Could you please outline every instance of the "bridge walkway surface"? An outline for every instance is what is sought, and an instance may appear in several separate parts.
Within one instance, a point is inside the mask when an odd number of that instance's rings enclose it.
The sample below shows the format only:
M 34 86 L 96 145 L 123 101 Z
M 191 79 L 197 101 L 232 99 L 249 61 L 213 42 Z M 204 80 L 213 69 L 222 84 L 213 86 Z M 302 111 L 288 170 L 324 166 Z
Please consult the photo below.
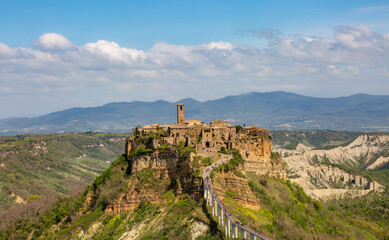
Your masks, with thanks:
M 231 213 L 227 209 L 214 191 L 212 187 L 212 183 L 210 177 L 212 170 L 218 166 L 229 161 L 233 157 L 230 155 L 226 155 L 226 157 L 212 164 L 204 170 L 203 177 L 204 197 L 206 200 L 208 206 L 211 206 L 212 210 L 212 216 L 218 218 L 218 224 L 221 226 L 225 225 L 225 232 L 226 238 L 238 238 L 245 239 L 250 238 L 250 240 L 255 240 L 259 239 L 264 240 L 271 240 L 271 239 L 263 235 L 244 225 L 232 217 Z

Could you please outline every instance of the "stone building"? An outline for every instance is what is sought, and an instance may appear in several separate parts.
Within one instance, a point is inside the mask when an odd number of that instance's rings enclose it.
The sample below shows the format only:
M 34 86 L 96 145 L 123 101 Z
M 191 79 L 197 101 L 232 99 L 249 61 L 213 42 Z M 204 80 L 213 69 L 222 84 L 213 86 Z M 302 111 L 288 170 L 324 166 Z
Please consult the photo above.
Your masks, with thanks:
M 244 127 L 239 129 L 234 125 L 229 124 L 227 121 L 219 120 L 213 120 L 209 125 L 197 119 L 189 120 L 185 120 L 185 105 L 180 102 L 177 106 L 177 123 L 168 125 L 152 124 L 143 126 L 143 128 L 139 129 L 142 134 L 155 133 L 161 133 L 165 142 L 176 146 L 180 144 L 180 142 L 186 146 L 194 147 L 198 150 L 216 151 L 225 150 L 230 150 L 242 145 L 238 142 L 243 140 L 241 139 L 264 137 L 271 136 L 267 129 L 256 127 L 258 126 Z M 265 149 L 258 144 L 258 148 L 259 154 L 271 155 L 271 145 Z

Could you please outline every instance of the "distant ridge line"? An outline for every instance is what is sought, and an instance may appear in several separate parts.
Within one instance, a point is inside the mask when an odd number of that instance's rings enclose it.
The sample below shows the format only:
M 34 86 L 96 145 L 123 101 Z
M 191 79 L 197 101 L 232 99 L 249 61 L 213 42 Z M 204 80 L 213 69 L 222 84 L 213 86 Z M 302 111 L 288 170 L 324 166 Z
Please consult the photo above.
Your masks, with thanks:
M 323 98 L 312 97 L 280 91 L 274 92 L 253 92 L 237 95 L 232 95 L 221 98 L 202 102 L 192 98 L 186 98 L 173 102 L 162 100 L 157 100 L 153 102 L 140 101 L 107 103 L 101 106 L 89 107 L 77 107 L 54 112 L 37 117 L 29 118 L 10 118 L 0 120 L 0 135 L 27 133 L 40 133 L 99 130 L 106 132 L 129 132 L 134 126 L 148 124 L 153 122 L 168 123 L 174 122 L 174 113 L 177 102 L 185 103 L 188 117 L 202 119 L 208 122 L 214 119 L 229 119 L 230 124 L 239 124 L 258 125 L 272 130 L 277 129 L 303 130 L 316 129 L 344 130 L 353 131 L 368 131 L 373 129 L 377 131 L 388 131 L 389 123 L 389 95 L 374 95 L 359 93 L 345 97 Z

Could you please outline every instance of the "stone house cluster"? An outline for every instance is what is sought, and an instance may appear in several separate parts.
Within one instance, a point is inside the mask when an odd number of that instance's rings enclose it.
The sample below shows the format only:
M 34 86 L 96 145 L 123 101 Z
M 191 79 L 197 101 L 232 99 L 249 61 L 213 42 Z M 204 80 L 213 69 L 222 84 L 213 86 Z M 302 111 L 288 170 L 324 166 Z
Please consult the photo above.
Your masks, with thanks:
M 145 135 L 152 132 L 156 133 L 159 132 L 164 136 L 164 141 L 172 145 L 177 146 L 181 141 L 187 146 L 193 147 L 199 150 L 218 151 L 223 149 L 228 150 L 235 148 L 237 143 L 238 139 L 246 138 L 251 136 L 264 135 L 270 135 L 269 130 L 255 126 L 248 127 L 244 127 L 238 130 L 236 126 L 228 123 L 227 121 L 219 120 L 213 120 L 209 125 L 204 123 L 205 122 L 196 119 L 190 120 L 185 120 L 185 105 L 180 102 L 177 106 L 177 123 L 166 125 L 156 124 L 146 125 L 139 129 L 142 135 Z

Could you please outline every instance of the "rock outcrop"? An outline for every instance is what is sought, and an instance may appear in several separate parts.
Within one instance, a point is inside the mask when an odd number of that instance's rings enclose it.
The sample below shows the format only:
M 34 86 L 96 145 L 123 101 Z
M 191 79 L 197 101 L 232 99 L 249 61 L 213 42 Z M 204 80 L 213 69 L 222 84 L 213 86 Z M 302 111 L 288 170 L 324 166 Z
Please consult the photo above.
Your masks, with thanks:
M 368 170 L 375 170 L 389 163 L 389 157 L 385 157 L 381 156 L 376 160 L 371 165 L 366 168 Z
M 283 149 L 276 145 L 273 150 L 279 152 L 287 164 L 288 174 L 292 181 L 296 182 L 304 188 L 308 194 L 313 197 L 326 199 L 342 197 L 347 195 L 354 196 L 358 196 L 366 194 L 371 190 L 379 190 L 383 187 L 378 182 L 369 180 L 365 177 L 345 171 L 332 164 L 341 164 L 355 168 L 357 167 L 371 170 L 380 165 L 385 164 L 386 159 L 380 156 L 383 152 L 388 152 L 389 146 L 389 136 L 385 135 L 370 136 L 366 135 L 361 135 L 348 145 L 334 148 L 329 150 L 311 148 L 302 144 L 298 144 L 295 150 L 291 150 Z
M 222 200 L 230 193 L 231 197 L 241 206 L 256 210 L 260 210 L 260 206 L 253 195 L 251 191 L 245 178 L 237 177 L 234 173 L 230 172 L 226 172 L 220 171 L 215 177 L 213 181 L 213 188 L 217 195 Z
M 245 171 L 250 171 L 255 173 L 259 175 L 266 175 L 274 177 L 283 178 L 287 178 L 286 168 L 281 158 L 277 156 L 272 156 L 272 150 L 271 139 L 267 136 L 260 137 L 255 137 L 240 139 L 236 144 L 236 148 L 240 153 L 245 160 Z
M 177 148 L 171 147 L 162 148 L 163 142 L 156 139 L 147 139 L 148 142 L 144 142 L 145 139 L 135 138 L 128 138 L 126 146 L 126 154 L 130 172 L 127 184 L 127 190 L 123 193 L 112 203 L 107 206 L 105 212 L 109 214 L 114 213 L 120 213 L 126 211 L 131 211 L 143 201 L 154 203 L 163 201 L 163 194 L 172 189 L 178 192 L 187 193 L 198 199 L 202 196 L 202 178 L 193 176 L 194 170 L 192 166 L 193 156 L 193 152 L 184 157 Z M 153 152 L 149 154 L 144 154 L 139 156 L 133 155 L 140 149 L 151 149 Z
M 169 139 L 171 134 L 160 129 L 156 127 L 156 130 L 145 133 L 138 133 L 134 136 L 127 139 L 126 143 L 125 152 L 126 157 L 129 164 L 127 185 L 122 187 L 125 189 L 114 201 L 109 202 L 105 211 L 107 213 L 120 213 L 124 211 L 131 211 L 143 201 L 149 202 L 153 203 L 163 201 L 162 195 L 168 191 L 172 190 L 189 194 L 195 197 L 201 197 L 202 193 L 202 179 L 195 176 L 195 171 L 200 169 L 194 169 L 192 162 L 195 154 L 191 150 L 196 148 L 187 141 L 182 141 L 177 144 L 173 144 Z M 271 149 L 271 137 L 267 130 L 256 127 L 243 129 L 238 138 L 230 139 L 234 144 L 233 145 L 240 153 L 245 161 L 244 167 L 241 171 L 249 171 L 261 175 L 266 175 L 275 177 L 286 178 L 286 168 L 281 158 L 277 155 L 273 156 Z M 242 178 L 237 178 L 232 174 L 226 174 L 222 178 L 224 182 L 222 185 L 235 190 L 238 194 L 234 199 L 240 204 L 255 209 L 259 207 L 248 188 L 246 179 Z M 199 152 L 206 152 L 210 154 L 217 154 L 218 147 L 212 148 L 198 149 Z M 226 151 L 231 144 L 219 147 L 222 151 Z M 183 134 L 178 133 L 173 136 L 180 136 Z M 235 126 L 231 129 L 236 130 Z M 224 190 L 221 186 L 220 191 Z M 217 137 L 216 131 L 214 136 Z

